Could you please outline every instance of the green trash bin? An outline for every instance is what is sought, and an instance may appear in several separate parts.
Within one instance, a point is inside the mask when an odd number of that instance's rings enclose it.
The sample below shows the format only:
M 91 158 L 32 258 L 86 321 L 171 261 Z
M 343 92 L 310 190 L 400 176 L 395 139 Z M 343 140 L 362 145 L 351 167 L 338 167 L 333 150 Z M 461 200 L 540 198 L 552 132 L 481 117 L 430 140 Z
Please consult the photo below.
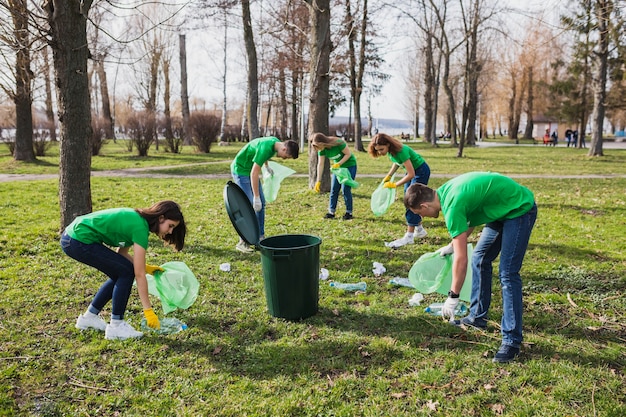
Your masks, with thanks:
M 266 299 L 270 315 L 289 320 L 298 320 L 307 318 L 318 313 L 319 290 L 319 248 L 322 240 L 316 236 L 288 234 L 270 237 L 260 241 L 259 245 L 260 249 Z
M 273 236 L 260 240 L 258 222 L 252 205 L 241 188 L 229 180 L 224 189 L 224 199 L 227 212 L 232 223 L 240 237 L 249 244 L 260 250 L 264 280 L 264 285 L 268 309 L 270 314 L 275 317 L 291 320 L 298 320 L 307 318 L 318 313 L 319 287 L 319 253 L 321 241 L 319 237 L 301 234 L 290 234 Z

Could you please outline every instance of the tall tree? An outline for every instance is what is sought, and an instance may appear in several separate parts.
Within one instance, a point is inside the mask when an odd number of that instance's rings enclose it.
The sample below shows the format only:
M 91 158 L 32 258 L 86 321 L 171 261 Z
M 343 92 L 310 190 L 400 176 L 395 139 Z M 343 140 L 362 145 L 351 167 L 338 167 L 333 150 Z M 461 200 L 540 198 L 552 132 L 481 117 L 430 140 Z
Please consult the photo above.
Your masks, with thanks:
M 183 135 L 184 137 L 183 142 L 186 146 L 191 144 L 191 134 L 189 124 L 190 115 L 189 102 L 188 87 L 187 64 L 186 41 L 186 34 L 179 34 L 179 62 L 181 70 L 181 109 L 183 124 Z
M 5 92 L 12 98 L 16 108 L 16 127 L 14 159 L 18 161 L 32 162 L 36 159 L 33 147 L 32 95 L 32 86 L 33 74 L 31 68 L 31 59 L 30 50 L 31 46 L 29 26 L 29 13 L 26 0 L 8 0 L 8 5 L 13 24 L 13 35 L 5 37 L 15 52 L 14 67 L 15 90 L 6 88 Z
M 258 67 L 256 47 L 254 39 L 250 9 L 250 0 L 241 0 L 245 48 L 248 66 L 247 79 L 247 95 L 246 118 L 248 122 L 248 132 L 250 139 L 259 138 L 258 108 L 259 104 Z
M 603 130 L 605 114 L 605 107 L 609 51 L 611 30 L 610 29 L 614 5 L 613 0 L 596 0 L 594 10 L 597 36 L 596 37 L 596 42 L 593 52 L 593 62 L 592 87 L 594 100 L 593 105 L 593 111 L 591 117 L 591 142 L 588 154 L 590 156 L 603 156 Z M 582 140 L 578 140 L 579 147 Z
M 330 23 L 331 13 L 329 0 L 305 0 L 309 7 L 311 23 L 310 44 L 311 56 L 309 78 L 309 112 L 308 129 L 310 133 L 317 132 L 329 134 L 329 102 L 330 80 L 330 54 L 332 49 L 330 31 Z M 312 189 L 317 181 L 321 181 L 321 191 L 328 191 L 330 187 L 330 180 L 328 159 L 326 158 L 322 179 L 317 179 L 317 153 L 313 151 L 309 143 L 309 185 Z
M 87 62 L 89 55 L 87 45 L 86 24 L 89 10 L 92 4 L 92 0 L 50 0 L 43 5 L 49 25 L 49 44 L 52 49 L 58 98 L 57 102 L 60 127 L 59 196 L 61 219 L 61 228 L 67 226 L 76 216 L 90 212 L 92 208 L 90 183 L 91 151 L 90 139 L 92 135 L 89 88 L 87 73 Z

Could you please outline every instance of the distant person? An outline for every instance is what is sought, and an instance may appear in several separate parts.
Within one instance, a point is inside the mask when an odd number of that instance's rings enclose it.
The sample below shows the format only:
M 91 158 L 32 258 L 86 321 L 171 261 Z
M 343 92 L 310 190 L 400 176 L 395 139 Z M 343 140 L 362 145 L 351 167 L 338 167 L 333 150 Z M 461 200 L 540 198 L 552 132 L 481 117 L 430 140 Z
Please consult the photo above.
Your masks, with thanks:
M 573 131 L 572 130 L 568 128 L 565 132 L 565 137 L 568 149 L 570 146 L 570 145 L 572 142 Z
M 312 146 L 318 153 L 317 176 L 317 180 L 315 184 L 315 191 L 319 193 L 325 160 L 328 158 L 333 169 L 346 168 L 354 181 L 357 170 L 357 163 L 356 159 L 343 139 L 336 137 L 330 137 L 318 132 L 310 135 L 309 140 Z M 328 210 L 325 216 L 326 219 L 334 219 L 338 202 L 339 192 L 342 191 L 346 210 L 342 220 L 349 220 L 353 218 L 353 199 L 350 185 L 341 184 L 335 174 L 332 174 L 331 181 L 330 200 Z
M 374 158 L 387 155 L 393 164 L 387 175 L 384 178 L 384 187 L 389 188 L 395 188 L 403 184 L 405 193 L 410 185 L 417 183 L 428 184 L 430 176 L 430 169 L 423 157 L 410 147 L 401 143 L 400 141 L 384 133 L 379 133 L 372 138 L 368 148 L 368 153 Z M 421 216 L 407 209 L 405 213 L 407 228 L 404 236 L 391 242 L 385 242 L 386 247 L 397 248 L 409 244 L 413 244 L 415 239 L 423 238 L 427 235 L 427 231 L 423 228 Z M 396 182 L 391 182 L 391 178 L 400 166 L 404 166 L 406 172 L 404 176 Z
M 544 135 L 543 139 L 543 143 L 544 145 L 548 145 L 551 144 L 550 134 L 549 129 L 546 129 Z
M 557 146 L 558 142 L 558 135 L 556 130 L 554 130 L 551 135 L 551 138 L 552 146 Z
M 578 141 L 578 131 L 576 130 L 575 129 L 572 133 L 572 145 L 575 149 L 577 147 Z
M 146 264 L 146 253 L 148 246 L 150 232 L 154 233 L 162 240 L 177 250 L 183 250 L 186 231 L 184 218 L 179 206 L 174 201 L 164 200 L 144 209 L 118 208 L 102 210 L 79 216 L 66 228 L 61 237 L 60 243 L 65 254 L 80 262 L 93 267 L 107 275 L 108 279 L 99 289 L 85 312 L 78 316 L 75 327 L 82 330 L 95 329 L 105 332 L 105 339 L 125 339 L 142 337 L 143 333 L 135 330 L 124 318 L 125 313 L 134 282 L 136 282 L 138 291 L 147 325 L 152 328 L 160 329 L 160 322 L 152 308 L 149 296 L 146 275 L 162 268 Z M 112 301 L 111 319 L 108 325 L 99 314 L 109 301 Z M 133 254 L 129 254 L 131 247 Z
M 469 316 L 453 323 L 486 330 L 492 290 L 492 264 L 499 255 L 499 275 L 502 291 L 502 319 L 501 324 L 502 344 L 492 361 L 502 363 L 511 361 L 519 354 L 522 341 L 522 285 L 520 271 L 537 215 L 537 209 L 532 191 L 501 174 L 486 172 L 470 172 L 453 178 L 435 190 L 421 184 L 413 184 L 407 191 L 404 198 L 405 206 L 413 212 L 422 216 L 437 218 L 441 212 L 453 242 L 437 251 L 443 256 L 454 253 L 452 269 L 452 281 L 450 290 L 442 311 L 443 316 L 452 320 L 459 302 L 459 295 L 466 276 L 468 262 L 467 247 L 468 239 L 475 227 L 484 225 L 471 258 L 472 284 Z
M 259 226 L 260 238 L 263 240 L 265 232 L 265 199 L 260 181 L 262 165 L 267 164 L 270 158 L 277 156 L 283 159 L 297 159 L 299 154 L 299 147 L 297 142 L 290 140 L 283 142 L 279 139 L 275 137 L 261 137 L 253 140 L 247 143 L 237 154 L 231 164 L 231 171 L 233 182 L 239 186 L 244 192 L 250 201 L 256 213 Z M 252 252 L 255 250 L 244 241 L 240 239 L 235 248 L 241 252 L 248 253 Z

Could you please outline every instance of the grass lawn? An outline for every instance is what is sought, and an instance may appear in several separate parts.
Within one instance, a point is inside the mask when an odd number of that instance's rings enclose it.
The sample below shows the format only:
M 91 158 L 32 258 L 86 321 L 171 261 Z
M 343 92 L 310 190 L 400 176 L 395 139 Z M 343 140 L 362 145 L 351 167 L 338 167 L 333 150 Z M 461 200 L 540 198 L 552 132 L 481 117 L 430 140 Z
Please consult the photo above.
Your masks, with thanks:
M 456 149 L 414 144 L 432 168 L 431 186 L 438 187 L 448 176 L 474 170 L 492 170 L 512 175 L 534 192 L 540 211 L 522 271 L 524 290 L 524 343 L 519 361 L 503 366 L 490 362 L 500 342 L 501 296 L 496 282 L 488 331 L 463 331 L 407 303 L 415 290 L 389 285 L 391 277 L 405 277 L 417 258 L 450 242 L 442 218 L 424 220 L 429 235 L 418 244 L 391 251 L 382 244 L 404 233 L 403 205 L 399 199 L 384 216 L 374 217 L 369 208 L 369 196 L 389 167 L 389 161 L 358 153 L 360 187 L 355 190 L 355 220 L 323 220 L 329 196 L 309 191 L 307 178 L 300 176 L 284 180 L 278 199 L 267 207 L 267 235 L 302 233 L 321 237 L 320 266 L 329 270 L 330 278 L 342 282 L 367 282 L 367 292 L 357 294 L 336 290 L 320 281 L 318 314 L 297 323 L 268 315 L 259 253 L 245 255 L 234 250 L 237 237 L 225 211 L 222 195 L 225 179 L 198 179 L 190 174 L 228 174 L 228 163 L 240 146 L 214 147 L 212 154 L 200 155 L 187 148 L 181 156 L 155 151 L 148 158 L 137 158 L 111 142 L 93 162 L 93 170 L 188 165 L 157 171 L 172 174 L 172 178 L 93 177 L 92 184 L 93 210 L 120 206 L 144 207 L 160 199 L 174 199 L 182 205 L 189 228 L 185 249 L 175 254 L 152 236 L 148 256 L 153 265 L 175 260 L 186 262 L 201 283 L 195 305 L 169 314 L 187 323 L 189 329 L 171 336 L 147 334 L 140 340 L 108 341 L 97 331 L 80 332 L 73 326 L 103 281 L 102 274 L 63 255 L 59 245 L 58 180 L 0 182 L 0 206 L 4 215 L 0 244 L 0 416 L 447 416 L 625 416 L 626 412 L 624 366 L 626 362 L 626 254 L 624 250 L 626 222 L 626 150 L 608 150 L 603 158 L 587 158 L 585 150 L 537 147 L 467 148 L 464 158 L 455 158 Z M 35 164 L 14 163 L 3 144 L 0 148 L 0 173 L 57 173 L 58 153 L 55 149 Z M 137 327 L 142 317 L 142 306 L 134 292 L 125 317 Z M 303 174 L 308 173 L 306 153 L 296 161 L 279 161 Z M 381 262 L 388 271 L 378 278 L 372 273 L 372 262 Z M 610 178 L 567 178 L 579 174 L 618 175 Z M 425 294 L 425 304 L 445 300 L 444 295 Z M 218 268 L 224 262 L 232 264 L 230 273 Z M 161 313 L 158 299 L 153 298 L 156 312 Z M 110 304 L 102 314 L 109 319 Z

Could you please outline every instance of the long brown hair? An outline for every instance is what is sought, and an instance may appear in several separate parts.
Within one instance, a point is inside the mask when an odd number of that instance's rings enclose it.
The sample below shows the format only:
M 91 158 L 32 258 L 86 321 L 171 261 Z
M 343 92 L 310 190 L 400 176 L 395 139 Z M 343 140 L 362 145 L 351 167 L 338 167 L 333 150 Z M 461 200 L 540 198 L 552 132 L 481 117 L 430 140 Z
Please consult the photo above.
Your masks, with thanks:
M 186 224 L 181 210 L 179 206 L 176 202 L 169 200 L 164 200 L 158 202 L 147 208 L 141 208 L 135 209 L 148 223 L 150 232 L 158 233 L 161 215 L 165 220 L 172 220 L 180 222 L 173 230 L 171 234 L 165 235 L 163 239 L 166 243 L 175 247 L 178 252 L 184 248 L 184 242 L 186 234 Z
M 341 139 L 337 137 L 333 136 L 328 136 L 322 133 L 316 132 L 309 135 L 309 143 L 313 144 L 317 143 L 327 145 L 327 147 L 332 147 L 337 145 L 341 143 Z
M 399 152 L 400 152 L 403 146 L 402 142 L 384 133 L 377 133 L 372 139 L 370 143 L 368 148 L 368 152 L 371 156 L 376 158 L 381 155 L 375 149 L 376 146 L 389 146 L 389 153 L 395 156 Z

